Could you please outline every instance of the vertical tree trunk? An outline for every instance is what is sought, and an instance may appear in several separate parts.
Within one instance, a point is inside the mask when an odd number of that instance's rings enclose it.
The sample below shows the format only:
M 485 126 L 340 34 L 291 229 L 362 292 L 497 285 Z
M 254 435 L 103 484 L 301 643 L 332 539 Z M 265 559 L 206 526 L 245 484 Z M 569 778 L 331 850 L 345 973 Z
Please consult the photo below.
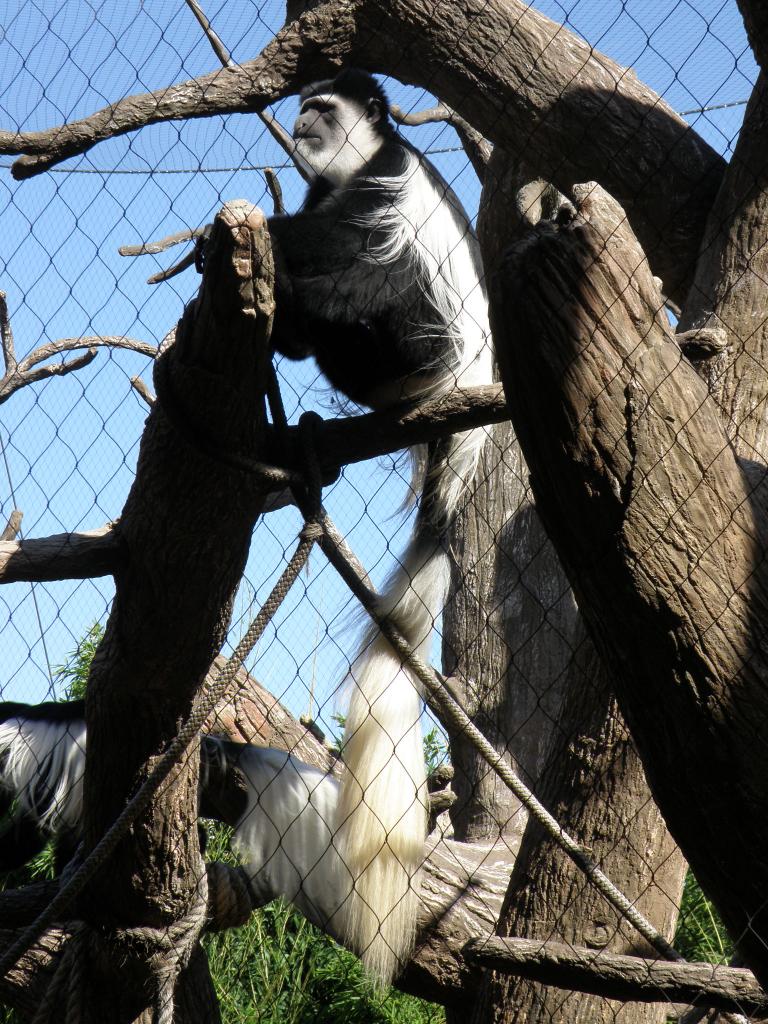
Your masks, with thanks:
M 226 453 L 253 451 L 265 425 L 264 402 L 272 296 L 272 267 L 266 223 L 260 210 L 233 202 L 219 214 L 207 253 L 206 272 L 199 297 L 187 307 L 173 343 L 159 358 L 166 365 L 142 441 L 136 478 L 119 524 L 126 557 L 116 579 L 116 596 L 105 636 L 92 665 L 87 704 L 89 754 L 85 782 L 85 847 L 90 849 L 114 821 L 127 799 L 146 776 L 197 700 L 198 688 L 222 642 L 262 498 L 253 478 L 227 464 Z M 193 749 L 111 859 L 80 900 L 79 913 L 86 922 L 106 928 L 99 955 L 90 965 L 86 1011 L 91 1020 L 131 1021 L 143 1013 L 154 984 L 139 943 L 122 940 L 111 930 L 143 926 L 161 930 L 183 917 L 205 894 L 205 873 L 197 838 L 197 751 Z M 178 1020 L 206 1022 L 219 1019 L 203 956 L 195 950 L 178 983 Z
M 531 472 L 538 505 L 613 682 L 664 817 L 762 984 L 768 978 L 764 807 L 768 770 L 764 741 L 768 655 L 765 637 L 766 598 L 764 497 L 738 465 L 713 402 L 674 341 L 645 258 L 619 207 L 594 184 L 581 187 L 582 209 L 572 225 L 539 227 L 512 253 L 497 278 L 492 309 L 498 351 L 513 417 Z
M 584 629 L 566 577 L 537 517 L 527 485 L 528 471 L 511 429 L 496 428 L 496 440 L 507 447 L 488 449 L 499 465 L 490 489 L 480 484 L 472 508 L 456 529 L 459 540 L 469 537 L 474 543 L 457 543 L 457 578 L 479 582 L 482 589 L 471 614 L 470 597 L 457 593 L 445 626 L 461 672 L 482 694 L 483 716 L 493 715 L 494 729 L 557 819 L 589 848 L 602 867 L 665 933 L 673 931 L 685 867 L 650 796 L 639 760 L 618 713 L 601 663 Z M 625 925 L 572 863 L 535 824 L 528 823 L 497 930 L 499 934 L 560 939 L 582 945 L 622 952 L 648 952 L 633 929 Z M 488 973 L 472 1018 L 478 1024 L 564 1020 L 614 1022 L 618 1004 L 595 996 L 562 992 L 539 984 Z M 525 169 L 497 150 L 487 172 L 481 228 L 484 257 L 491 275 L 503 249 L 520 229 L 517 191 L 526 181 Z M 663 1021 L 664 1007 L 638 1003 L 622 1012 L 635 1022 Z M 479 809 L 466 796 L 460 812 L 475 822 L 492 794 L 481 794 Z
M 534 785 L 541 771 L 557 718 L 562 694 L 562 672 L 572 653 L 569 634 L 573 619 L 571 589 L 562 586 L 553 557 L 534 510 L 526 484 L 526 470 L 510 424 L 493 427 L 476 478 L 472 499 L 453 528 L 449 544 L 453 553 L 451 597 L 443 616 L 444 668 L 461 686 L 460 699 L 469 715 L 500 752 L 506 752 L 528 783 Z M 513 853 L 518 850 L 528 813 L 461 733 L 451 736 L 450 752 L 455 771 L 452 784 L 458 799 L 450 812 L 457 840 L 469 842 L 495 841 L 502 835 Z

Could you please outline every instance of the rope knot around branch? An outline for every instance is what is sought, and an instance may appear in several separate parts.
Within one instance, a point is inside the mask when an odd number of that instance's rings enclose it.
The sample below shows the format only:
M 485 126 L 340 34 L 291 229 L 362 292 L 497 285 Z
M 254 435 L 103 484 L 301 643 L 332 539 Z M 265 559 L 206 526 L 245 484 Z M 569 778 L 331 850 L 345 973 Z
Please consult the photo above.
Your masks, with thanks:
M 172 1024 L 174 1015 L 174 994 L 178 975 L 188 963 L 208 917 L 208 876 L 202 875 L 190 907 L 182 918 L 161 927 L 145 926 L 105 929 L 80 921 L 73 922 L 48 986 L 33 1019 L 33 1024 L 83 1024 L 85 1017 L 85 996 L 89 983 L 89 968 L 100 959 L 113 960 L 116 956 L 123 962 L 136 960 L 145 965 L 154 983 L 154 1024 Z

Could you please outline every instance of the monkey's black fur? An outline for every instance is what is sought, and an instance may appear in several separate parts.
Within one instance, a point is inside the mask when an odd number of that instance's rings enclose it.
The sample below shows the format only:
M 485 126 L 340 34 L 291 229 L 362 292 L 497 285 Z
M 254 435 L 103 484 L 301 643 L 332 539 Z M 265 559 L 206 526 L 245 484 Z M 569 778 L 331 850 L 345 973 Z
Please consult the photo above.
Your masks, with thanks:
M 388 117 L 389 103 L 382 87 L 369 74 L 350 68 L 335 79 L 315 83 L 300 94 L 303 103 L 315 95 L 330 94 L 357 105 L 362 115 L 375 107 L 375 130 L 384 145 L 340 188 L 321 173 L 311 185 L 299 213 L 269 218 L 269 227 L 278 251 L 275 325 L 272 334 L 274 349 L 292 359 L 313 355 L 330 384 L 358 403 L 377 406 L 404 398 L 402 381 L 416 388 L 421 378 L 450 369 L 454 354 L 443 311 L 415 270 L 412 255 L 407 249 L 386 260 L 377 257 L 390 244 L 393 180 L 402 182 L 417 151 L 395 131 Z M 450 191 L 430 165 L 429 172 L 447 197 Z

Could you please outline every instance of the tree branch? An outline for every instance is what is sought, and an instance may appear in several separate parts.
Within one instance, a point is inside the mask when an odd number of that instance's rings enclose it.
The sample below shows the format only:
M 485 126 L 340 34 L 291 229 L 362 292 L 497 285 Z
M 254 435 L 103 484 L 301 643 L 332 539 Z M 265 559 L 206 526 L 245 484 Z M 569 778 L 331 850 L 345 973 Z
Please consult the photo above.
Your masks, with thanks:
M 14 509 L 11 513 L 5 528 L 0 535 L 0 542 L 10 541 L 14 541 L 20 530 L 23 517 L 23 512 L 18 509 Z
M 265 111 L 258 111 L 258 115 L 270 133 L 293 162 L 299 174 L 308 182 L 313 181 L 317 175 L 298 153 L 294 139 L 282 126 L 273 115 Z M 229 52 L 213 29 L 197 0 L 185 0 L 202 28 L 212 48 L 224 67 L 235 67 L 236 65 Z
M 131 386 L 142 399 L 150 409 L 157 399 L 141 376 L 135 376 L 129 379 Z
M 321 469 L 326 478 L 334 476 L 340 465 L 362 461 L 477 426 L 506 419 L 508 412 L 501 385 L 488 385 L 454 392 L 416 406 L 406 403 L 391 410 L 319 423 L 316 429 L 316 449 Z M 110 524 L 93 531 L 17 541 L 0 541 L 0 584 L 23 581 L 43 581 L 86 578 L 113 574 L 121 564 L 122 544 L 119 529 Z M 288 427 L 287 469 L 302 471 L 305 461 L 298 427 Z M 265 449 L 267 458 L 276 458 L 282 446 L 273 435 Z M 135 383 L 131 383 L 151 407 L 156 403 L 144 383 Z M 264 492 L 269 491 L 269 484 L 263 483 Z
M 277 175 L 272 168 L 265 168 L 264 172 L 266 183 L 272 197 L 273 203 L 273 213 L 277 215 L 282 215 L 286 212 L 283 199 L 282 189 Z
M 119 247 L 118 252 L 121 256 L 131 257 L 152 254 L 158 254 L 178 244 L 196 239 L 204 236 L 208 228 L 204 227 L 193 229 L 187 229 L 173 234 L 156 241 L 134 245 L 127 245 Z
M 397 105 L 391 105 L 390 112 L 393 118 L 399 124 L 411 126 L 419 126 L 430 123 L 444 122 L 453 126 L 457 133 L 467 156 L 482 184 L 484 179 L 485 169 L 493 149 L 487 140 L 463 118 L 450 108 L 442 104 L 436 107 L 413 113 L 406 113 Z
M 118 528 L 112 523 L 93 531 L 56 535 L 44 538 L 0 541 L 0 584 L 23 581 L 32 582 L 72 579 L 84 579 L 114 574 L 122 562 L 123 551 Z
M 469 961 L 483 968 L 521 976 L 548 985 L 590 993 L 610 999 L 645 1002 L 686 1002 L 744 1014 L 764 1016 L 768 1010 L 768 999 L 751 971 L 706 963 L 672 963 L 596 950 L 552 941 L 495 937 L 469 940 L 463 952 Z
M 184 255 L 178 262 L 167 268 L 151 276 L 147 280 L 147 284 L 154 285 L 171 279 L 189 267 L 194 265 L 196 260 L 196 254 L 194 249 Z
M 234 62 L 231 55 L 220 38 L 214 30 L 211 24 L 197 0 L 185 0 L 188 6 L 194 15 L 201 27 L 212 48 L 224 67 L 231 66 Z
M 157 356 L 157 347 L 142 341 L 124 336 L 105 336 L 99 335 L 60 339 L 41 345 L 20 360 L 16 358 L 12 332 L 4 293 L 0 293 L 0 328 L 5 366 L 5 374 L 0 380 L 0 404 L 6 401 L 17 391 L 26 386 L 46 378 L 65 375 L 82 368 L 94 360 L 99 347 L 119 348 L 134 351 L 151 358 Z M 83 353 L 65 362 L 39 365 L 61 353 L 79 349 L 88 349 Z
M 8 312 L 6 292 L 0 291 L 0 342 L 2 349 L 5 372 L 6 376 L 12 375 L 16 370 L 17 362 L 15 355 L 15 348 L 13 335 Z
M 315 437 L 317 456 L 324 474 L 329 475 L 343 465 L 363 461 L 455 433 L 508 419 L 508 412 L 502 386 L 497 384 L 462 388 L 417 404 L 409 402 L 384 410 L 347 418 L 327 420 L 318 425 Z M 301 438 L 298 427 L 288 427 L 287 469 L 301 470 L 304 463 Z M 278 457 L 275 445 L 278 439 L 274 438 L 267 448 L 267 458 Z

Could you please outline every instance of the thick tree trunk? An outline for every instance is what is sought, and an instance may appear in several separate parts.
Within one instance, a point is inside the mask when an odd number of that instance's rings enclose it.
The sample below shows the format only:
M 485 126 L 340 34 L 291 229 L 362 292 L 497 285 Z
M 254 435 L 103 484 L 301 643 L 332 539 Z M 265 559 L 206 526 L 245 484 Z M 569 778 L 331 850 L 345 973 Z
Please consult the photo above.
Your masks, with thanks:
M 768 396 L 768 317 L 765 298 L 768 267 L 766 228 L 768 221 L 768 79 L 763 71 L 753 91 L 736 147 L 708 221 L 695 278 L 678 328 L 683 331 L 702 326 L 724 329 L 728 350 L 709 364 L 706 374 L 712 395 L 723 410 L 723 423 L 739 455 L 745 459 L 765 463 L 768 458 L 768 418 L 765 413 Z
M 466 644 L 468 677 L 485 682 L 496 700 L 483 699 L 483 708 L 500 710 L 502 722 L 497 726 L 537 793 L 563 826 L 585 844 L 613 880 L 666 935 L 673 929 L 685 867 L 650 796 L 640 763 L 610 696 L 606 676 L 576 609 L 570 586 L 552 546 L 542 529 L 528 489 L 528 470 L 510 428 L 494 484 L 501 496 L 497 504 L 486 500 L 472 510 L 471 524 L 479 520 L 486 543 L 461 549 L 460 578 L 485 580 L 493 600 L 483 606 L 501 621 L 484 630 L 465 618 L 464 635 L 500 649 L 495 659 L 477 658 L 478 641 Z M 558 937 L 570 943 L 621 952 L 647 951 L 645 946 L 538 825 L 528 823 L 496 930 L 498 934 L 542 938 Z M 538 983 L 488 972 L 472 1017 L 478 1024 L 492 1021 L 615 1020 L 616 1004 L 595 995 L 562 992 Z M 542 204 L 529 188 L 521 199 L 517 190 L 530 179 L 530 171 L 497 149 L 487 170 L 481 228 L 485 262 L 492 274 L 504 246 L 520 229 L 520 215 L 537 220 Z M 663 1020 L 663 1007 L 635 1005 L 623 1011 L 637 1021 Z M 460 591 L 454 599 L 461 608 L 468 600 Z
M 163 354 L 167 382 L 146 424 L 136 477 L 118 528 L 125 558 L 116 577 L 116 597 L 104 639 L 92 665 L 87 704 L 89 747 L 85 783 L 85 853 L 101 838 L 172 738 L 197 699 L 198 688 L 223 639 L 262 496 L 253 479 L 202 452 L 189 440 L 203 434 L 223 451 L 252 451 L 265 426 L 263 393 L 267 368 L 269 325 L 273 307 L 271 254 L 264 216 L 250 204 L 231 203 L 216 221 L 200 296 L 187 308 L 173 343 Z M 156 983 L 155 971 L 148 961 L 153 942 L 141 933 L 124 934 L 123 929 L 166 929 L 206 897 L 205 872 L 197 841 L 197 750 L 191 750 L 152 805 L 82 895 L 71 913 L 91 927 L 82 988 L 83 1020 L 150 1021 Z M 218 1010 L 204 955 L 196 944 L 176 981 L 175 1018 L 181 1024 L 218 1020 Z M 35 991 L 35 980 L 27 977 L 28 991 Z
M 443 669 L 458 683 L 460 703 L 497 750 L 507 754 L 530 786 L 538 779 L 558 715 L 562 691 L 562 670 L 570 655 L 567 617 L 572 619 L 572 599 L 552 576 L 552 555 L 532 507 L 526 481 L 527 472 L 509 423 L 493 427 L 472 490 L 472 500 L 456 521 L 449 541 L 453 556 L 451 597 L 443 615 Z M 458 797 L 450 812 L 456 838 L 465 842 L 496 842 L 502 837 L 512 856 L 517 853 L 528 815 L 461 731 L 450 737 L 450 754 L 455 773 L 451 784 Z
M 763 505 L 734 458 L 718 413 L 699 377 L 682 357 L 663 314 L 656 285 L 619 207 L 597 187 L 582 187 L 582 215 L 569 227 L 542 226 L 516 248 L 494 282 L 493 314 L 495 335 L 512 414 L 531 472 L 538 507 L 569 576 L 593 638 L 607 666 L 665 819 L 760 981 L 768 980 L 766 886 L 765 794 L 768 789 L 768 753 L 766 749 L 768 654 L 765 643 L 766 589 L 762 538 L 765 534 Z

